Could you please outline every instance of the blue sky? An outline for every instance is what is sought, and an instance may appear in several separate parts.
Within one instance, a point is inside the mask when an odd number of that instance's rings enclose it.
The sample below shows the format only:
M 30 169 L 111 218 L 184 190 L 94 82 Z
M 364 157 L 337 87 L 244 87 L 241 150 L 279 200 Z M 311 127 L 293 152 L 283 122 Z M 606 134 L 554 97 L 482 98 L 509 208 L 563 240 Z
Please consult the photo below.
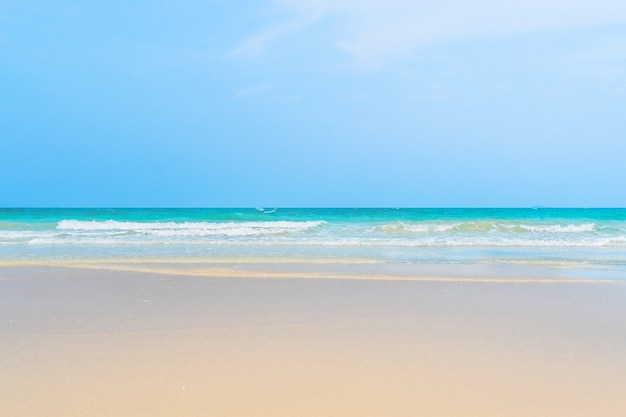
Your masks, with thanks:
M 577 1 L 546 0 L 508 1 L 308 0 L 202 1 L 0 1 L 0 206 L 436 206 L 626 206 L 626 35 L 626 2 L 617 0 Z

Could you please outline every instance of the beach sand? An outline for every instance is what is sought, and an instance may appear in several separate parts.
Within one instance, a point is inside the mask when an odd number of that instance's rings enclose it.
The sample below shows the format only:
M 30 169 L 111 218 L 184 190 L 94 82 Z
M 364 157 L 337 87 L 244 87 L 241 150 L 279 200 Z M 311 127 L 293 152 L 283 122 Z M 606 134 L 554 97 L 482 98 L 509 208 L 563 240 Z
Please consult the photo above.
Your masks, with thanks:
M 234 416 L 310 417 L 333 416 L 626 416 L 626 283 L 565 280 L 457 280 L 331 279 L 279 278 L 185 275 L 97 269 L 4 266 L 0 270 L 0 416 L 22 417 L 77 416 Z

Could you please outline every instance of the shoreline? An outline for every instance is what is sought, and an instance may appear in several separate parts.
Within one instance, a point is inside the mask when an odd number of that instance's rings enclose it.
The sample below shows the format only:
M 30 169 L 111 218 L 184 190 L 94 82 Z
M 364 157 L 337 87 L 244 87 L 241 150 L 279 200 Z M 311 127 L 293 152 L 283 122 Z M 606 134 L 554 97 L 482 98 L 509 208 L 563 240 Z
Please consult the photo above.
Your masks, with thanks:
M 0 280 L 4 279 L 1 274 L 3 270 L 37 268 L 49 269 L 49 271 L 66 269 L 139 273 L 206 278 L 261 279 L 292 279 L 390 281 L 490 283 L 543 283 L 548 284 L 585 283 L 626 284 L 621 271 L 590 267 L 584 263 L 576 264 L 559 262 L 547 263 L 532 263 L 440 264 L 389 262 L 366 259 L 285 259 L 281 258 L 201 259 L 190 260 L 184 259 L 161 259 L 121 259 L 49 260 L 15 261 L 0 261 Z

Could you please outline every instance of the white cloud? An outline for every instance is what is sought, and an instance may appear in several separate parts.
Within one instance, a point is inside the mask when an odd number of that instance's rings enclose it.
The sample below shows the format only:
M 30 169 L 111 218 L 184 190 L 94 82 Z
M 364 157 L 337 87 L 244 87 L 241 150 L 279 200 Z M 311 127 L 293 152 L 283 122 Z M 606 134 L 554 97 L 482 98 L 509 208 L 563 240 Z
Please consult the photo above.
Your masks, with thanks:
M 296 15 L 290 20 L 248 37 L 231 50 L 229 55 L 234 58 L 252 58 L 260 55 L 265 52 L 269 45 L 274 41 L 287 36 L 311 25 L 317 22 L 323 16 L 318 13 L 305 13 Z
M 235 94 L 235 98 L 241 98 L 254 96 L 262 94 L 272 90 L 276 85 L 272 82 L 266 82 L 259 84 L 239 90 Z
M 331 19 L 339 36 L 335 39 L 337 47 L 354 57 L 359 65 L 366 68 L 379 68 L 389 63 L 410 55 L 420 46 L 458 40 L 487 38 L 539 31 L 626 23 L 626 0 L 614 0 L 579 1 L 573 0 L 469 0 L 463 1 L 449 0 L 273 0 L 273 4 L 292 14 L 292 19 L 246 40 L 233 51 L 234 56 L 253 56 L 262 52 L 269 43 L 318 22 L 323 18 Z
M 565 58 L 562 63 L 566 68 L 567 73 L 575 77 L 580 78 L 592 79 L 604 85 L 607 89 L 622 93 L 626 88 L 626 37 L 608 37 L 595 42 L 583 48 L 576 53 Z
M 276 27 L 254 35 L 246 39 L 229 52 L 231 56 L 237 58 L 250 58 L 255 57 L 265 52 L 267 45 L 274 39 L 279 38 L 299 29 L 299 27 L 289 24 Z

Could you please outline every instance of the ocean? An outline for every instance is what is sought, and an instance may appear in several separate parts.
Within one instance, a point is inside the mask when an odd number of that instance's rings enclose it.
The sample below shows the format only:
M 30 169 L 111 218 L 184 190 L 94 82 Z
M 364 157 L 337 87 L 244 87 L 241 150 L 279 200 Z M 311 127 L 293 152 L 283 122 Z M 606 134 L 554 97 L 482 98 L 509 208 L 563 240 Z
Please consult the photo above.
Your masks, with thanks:
M 590 276 L 626 278 L 626 209 L 562 209 L 544 208 L 504 209 L 408 209 L 404 208 L 320 209 L 247 208 L 243 209 L 103 209 L 0 209 L 0 262 L 16 264 L 101 260 L 167 260 L 171 262 L 268 259 L 278 262 L 299 260 L 321 262 L 367 262 L 424 265 L 530 265 L 582 272 Z

